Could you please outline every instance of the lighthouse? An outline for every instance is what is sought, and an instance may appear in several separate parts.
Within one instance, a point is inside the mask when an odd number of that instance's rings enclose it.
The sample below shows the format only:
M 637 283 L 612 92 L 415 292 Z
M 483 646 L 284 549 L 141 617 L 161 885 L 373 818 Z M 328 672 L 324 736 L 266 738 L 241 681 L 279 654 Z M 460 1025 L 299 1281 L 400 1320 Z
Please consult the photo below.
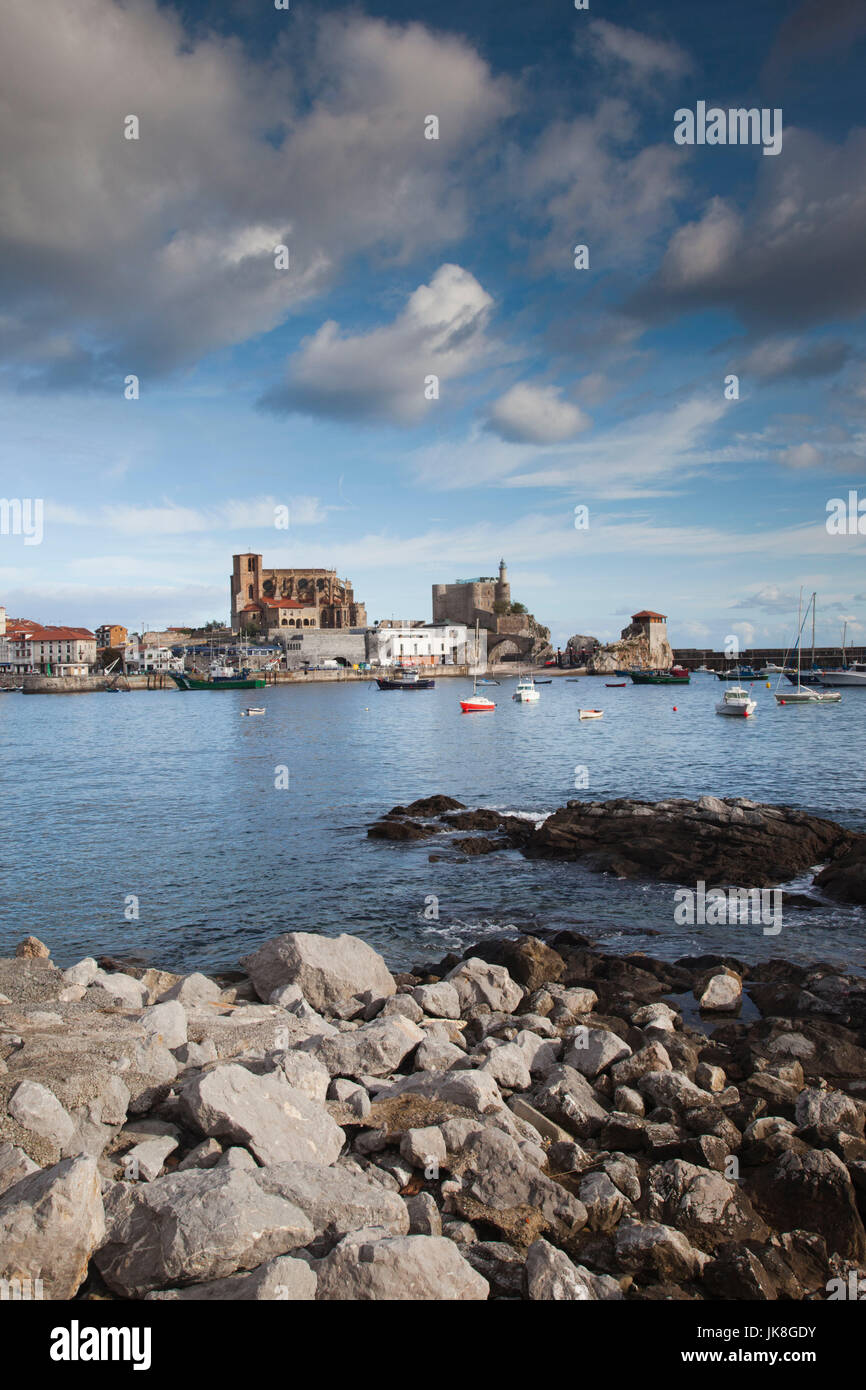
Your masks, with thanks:
M 495 598 L 497 603 L 501 603 L 510 604 L 510 584 L 508 580 L 506 564 L 502 558 L 499 565 L 499 578 L 495 587 Z

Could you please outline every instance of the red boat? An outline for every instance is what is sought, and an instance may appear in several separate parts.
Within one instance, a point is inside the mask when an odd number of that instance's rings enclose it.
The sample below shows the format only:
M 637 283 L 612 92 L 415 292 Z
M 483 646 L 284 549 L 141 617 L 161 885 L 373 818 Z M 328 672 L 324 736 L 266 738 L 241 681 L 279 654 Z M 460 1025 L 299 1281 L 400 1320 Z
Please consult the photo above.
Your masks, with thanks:
M 617 682 L 615 683 L 605 683 L 606 688 L 625 688 L 627 682 Z

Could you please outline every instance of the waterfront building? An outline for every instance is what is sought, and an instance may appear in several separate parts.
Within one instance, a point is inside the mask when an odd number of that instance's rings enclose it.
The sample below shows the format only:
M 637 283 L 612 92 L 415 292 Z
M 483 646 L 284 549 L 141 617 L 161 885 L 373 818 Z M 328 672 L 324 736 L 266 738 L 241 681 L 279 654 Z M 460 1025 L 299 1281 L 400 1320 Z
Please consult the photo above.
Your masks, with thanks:
M 475 658 L 475 630 L 464 624 L 446 623 L 395 625 L 391 622 L 368 630 L 367 643 L 368 660 L 373 664 L 388 666 L 402 664 L 422 666 L 474 664 Z M 479 630 L 479 666 L 486 666 L 487 646 L 487 630 Z
M 61 626 L 47 626 L 25 619 L 6 619 L 0 637 L 0 669 L 10 674 L 40 674 L 58 676 L 87 676 L 96 662 L 97 644 L 95 634 L 87 629 Z
M 124 649 L 128 642 L 128 629 L 120 624 L 104 624 L 97 627 L 95 634 L 98 649 Z

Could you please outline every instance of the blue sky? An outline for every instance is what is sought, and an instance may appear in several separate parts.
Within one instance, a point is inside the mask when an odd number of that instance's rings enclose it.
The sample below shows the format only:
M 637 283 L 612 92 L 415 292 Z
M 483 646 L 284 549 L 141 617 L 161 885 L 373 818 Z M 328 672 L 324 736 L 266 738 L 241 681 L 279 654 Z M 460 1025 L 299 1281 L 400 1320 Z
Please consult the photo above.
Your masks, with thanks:
M 673 645 L 782 644 L 791 635 L 800 585 L 819 592 L 819 641 L 866 640 L 866 537 L 827 534 L 826 502 L 855 488 L 866 502 L 866 271 L 866 135 L 862 91 L 866 12 L 855 0 L 737 0 L 723 7 L 592 0 L 587 12 L 561 1 L 343 5 L 293 0 L 289 12 L 252 0 L 208 4 L 47 0 L 4 17 L 0 72 L 8 112 L 0 136 L 0 493 L 45 499 L 42 545 L 0 534 L 0 600 L 11 614 L 67 623 L 179 624 L 227 614 L 231 553 L 255 548 L 269 565 L 336 565 L 375 617 L 430 617 L 430 584 L 509 567 L 513 591 L 562 642 L 574 631 L 613 639 L 631 612 L 647 606 L 667 613 Z M 775 157 L 754 146 L 677 146 L 673 113 L 698 103 L 783 110 L 783 148 Z M 574 245 L 589 246 L 589 269 L 574 269 Z M 290 529 L 275 528 L 274 507 L 290 506 Z M 140 378 L 139 400 L 123 399 L 127 375 Z M 128 114 L 139 117 L 139 140 L 123 139 Z M 725 378 L 739 376 L 739 400 L 725 399 Z M 275 268 L 274 246 L 288 246 L 289 269 Z M 428 115 L 439 118 L 439 140 L 423 138 Z M 439 399 L 424 399 L 428 375 L 439 377 Z M 577 505 L 589 507 L 589 528 L 574 528 Z

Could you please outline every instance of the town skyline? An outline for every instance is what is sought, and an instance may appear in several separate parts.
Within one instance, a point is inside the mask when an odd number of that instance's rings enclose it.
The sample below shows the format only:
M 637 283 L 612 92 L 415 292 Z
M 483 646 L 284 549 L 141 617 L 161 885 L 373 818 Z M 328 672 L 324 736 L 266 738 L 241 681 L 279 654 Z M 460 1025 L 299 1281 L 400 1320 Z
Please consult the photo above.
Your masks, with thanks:
M 2 138 L 9 215 L 0 230 L 6 310 L 0 341 L 3 497 L 44 501 L 42 543 L 0 533 L 0 598 L 10 614 L 48 623 L 168 626 L 226 616 L 226 557 L 251 548 L 278 565 L 327 567 L 350 579 L 372 617 L 428 618 L 431 585 L 491 572 L 505 554 L 515 592 L 561 647 L 575 631 L 613 641 L 630 613 L 645 605 L 665 611 L 676 646 L 785 646 L 794 632 L 799 591 L 818 591 L 818 642 L 866 636 L 866 371 L 863 174 L 866 150 L 858 83 L 866 31 L 861 6 L 773 0 L 760 8 L 735 0 L 713 38 L 695 8 L 677 0 L 651 12 L 634 0 L 580 12 L 558 0 L 507 9 L 446 3 L 408 23 L 398 0 L 271 9 L 230 4 L 202 18 L 192 5 L 46 2 L 11 17 L 0 71 L 23 116 Z M 679 144 L 675 113 L 719 107 L 779 111 L 777 148 Z M 831 532 L 827 507 L 859 487 L 861 529 Z M 49 110 L 43 96 L 52 72 L 65 74 Z

